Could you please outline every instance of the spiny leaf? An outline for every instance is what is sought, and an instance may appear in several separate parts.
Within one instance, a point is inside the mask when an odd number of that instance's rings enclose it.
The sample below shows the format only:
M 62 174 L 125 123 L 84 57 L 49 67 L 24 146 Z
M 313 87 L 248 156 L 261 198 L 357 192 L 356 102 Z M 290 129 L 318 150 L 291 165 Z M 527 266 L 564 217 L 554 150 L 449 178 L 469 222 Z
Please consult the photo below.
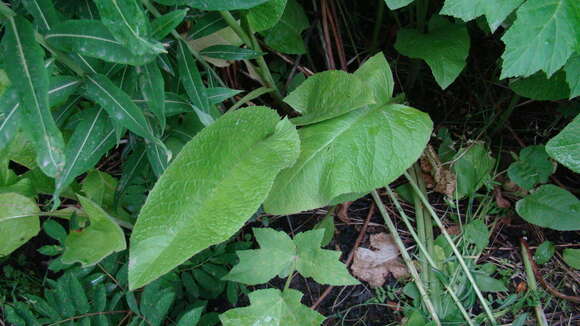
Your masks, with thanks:
M 294 162 L 298 154 L 299 143 L 295 127 L 287 120 L 279 121 L 278 115 L 263 106 L 241 110 L 225 115 L 195 136 L 180 152 L 155 185 L 142 209 L 131 237 L 129 284 L 132 289 L 143 286 L 167 272 L 193 255 L 209 246 L 226 240 L 237 231 L 256 210 L 270 190 L 274 177 L 280 170 L 289 166 Z M 218 143 L 219 147 L 211 145 Z
M 113 36 L 101 22 L 96 20 L 69 20 L 55 26 L 45 37 L 45 38 L 50 45 L 60 50 L 72 53 L 78 53 L 88 57 L 97 58 L 109 62 L 134 65 L 141 65 L 154 60 L 155 56 L 151 54 L 134 54 L 120 42 L 116 40 Z M 91 67 L 89 71 L 94 73 L 95 69 Z
M 126 247 L 125 236 L 122 230 L 102 208 L 89 199 L 79 195 L 79 200 L 90 221 L 90 225 L 84 229 L 79 231 L 72 231 L 68 236 L 65 242 L 65 250 L 62 256 L 62 262 L 70 264 L 75 262 L 79 262 L 84 266 L 90 266 L 97 263 L 112 253 L 124 250 Z
M 18 92 L 22 105 L 22 119 L 26 131 L 31 137 L 37 150 L 37 163 L 44 173 L 52 177 L 60 173 L 65 164 L 64 145 L 63 137 L 50 112 L 48 95 L 49 85 L 48 74 L 44 65 L 44 51 L 36 42 L 32 25 L 25 19 L 21 17 L 9 18 L 6 27 L 6 33 L 4 37 L 5 59 L 5 67 L 9 77 Z
M 40 228 L 39 219 L 40 210 L 34 201 L 21 195 L 14 193 L 0 193 L 0 257 L 6 256 L 25 243 L 39 232 Z
M 580 3 L 575 0 L 527 0 L 517 11 L 517 18 L 514 23 L 504 35 L 501 40 L 507 45 L 502 57 L 503 61 L 501 78 L 520 76 L 527 77 L 542 69 L 550 77 L 563 66 L 573 53 L 580 38 Z
M 277 275 L 285 277 L 291 272 L 295 270 L 305 277 L 312 277 L 317 283 L 335 285 L 352 285 L 360 283 L 350 275 L 345 265 L 339 261 L 340 252 L 320 249 L 324 235 L 324 230 L 314 230 L 297 234 L 293 241 L 286 233 L 268 229 L 254 229 L 254 234 L 261 248 L 256 250 L 245 250 L 237 252 L 240 262 L 222 279 L 240 282 L 251 286 L 268 282 Z
M 318 326 L 324 321 L 325 317 L 313 310 L 301 304 L 302 293 L 296 290 L 288 289 L 283 292 L 277 289 L 265 289 L 255 291 L 249 294 L 250 306 L 242 308 L 231 309 L 220 315 L 220 320 L 224 326 L 247 326 L 260 325 L 293 326 L 297 325 L 310 326 Z
M 109 30 L 117 40 L 129 48 L 131 52 L 138 55 L 153 54 L 157 54 L 166 52 L 162 44 L 158 42 L 148 39 L 150 35 L 150 26 L 147 18 L 138 0 L 95 0 L 102 22 Z

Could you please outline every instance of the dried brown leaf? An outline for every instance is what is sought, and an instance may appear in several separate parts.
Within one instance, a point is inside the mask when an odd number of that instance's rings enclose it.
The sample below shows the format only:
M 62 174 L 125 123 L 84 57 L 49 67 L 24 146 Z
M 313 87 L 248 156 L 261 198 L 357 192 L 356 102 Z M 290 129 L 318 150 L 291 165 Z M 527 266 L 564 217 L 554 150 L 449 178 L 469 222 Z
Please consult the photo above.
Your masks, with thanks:
M 399 257 L 400 253 L 391 235 L 384 233 L 379 233 L 370 236 L 370 246 L 376 250 L 364 248 L 359 248 L 355 251 L 354 260 L 352 266 L 352 274 L 361 280 L 368 282 L 371 287 L 379 287 L 383 285 L 388 275 L 391 274 L 398 279 L 409 275 L 408 271 L 405 265 Z

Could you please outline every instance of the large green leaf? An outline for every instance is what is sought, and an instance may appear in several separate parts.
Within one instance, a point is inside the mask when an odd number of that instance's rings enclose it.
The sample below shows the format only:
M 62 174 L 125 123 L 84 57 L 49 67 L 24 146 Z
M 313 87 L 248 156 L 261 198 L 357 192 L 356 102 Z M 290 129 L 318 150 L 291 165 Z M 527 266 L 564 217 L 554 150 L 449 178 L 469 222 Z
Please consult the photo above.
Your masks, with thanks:
M 539 183 L 546 183 L 553 172 L 554 168 L 543 145 L 536 145 L 527 147 L 521 150 L 518 160 L 510 165 L 508 169 L 508 175 L 511 180 L 523 188 L 529 190 Z
M 550 77 L 564 65 L 573 53 L 580 38 L 580 3 L 576 0 L 527 0 L 517 11 L 517 19 L 501 39 L 507 45 L 502 56 L 503 61 L 501 78 L 517 76 L 527 77 L 542 69 Z
M 231 10 L 248 9 L 257 6 L 272 0 L 187 0 L 187 5 L 193 8 L 211 11 L 224 10 Z
M 69 264 L 79 262 L 84 266 L 90 266 L 97 263 L 112 253 L 126 249 L 126 245 L 125 236 L 122 230 L 104 210 L 98 205 L 89 199 L 78 195 L 79 201 L 90 221 L 90 225 L 79 231 L 74 231 L 70 232 L 65 241 L 65 250 L 62 256 L 62 261 Z
M 231 309 L 220 315 L 220 320 L 224 326 L 255 326 L 259 325 L 278 326 L 319 326 L 324 321 L 325 317 L 313 310 L 301 304 L 301 299 L 303 295 L 299 290 L 288 289 L 283 292 L 277 289 L 264 289 L 252 292 L 248 295 L 250 300 L 250 306 L 242 308 Z
M 155 55 L 149 54 L 134 54 L 120 42 L 116 40 L 113 36 L 101 22 L 96 20 L 69 20 L 55 26 L 45 37 L 45 38 L 50 45 L 60 50 L 73 53 L 81 54 L 88 57 L 97 58 L 109 62 L 134 65 L 141 65 L 154 60 Z
M 578 270 L 580 270 L 580 249 L 568 248 L 564 249 L 563 256 L 564 261 L 570 266 Z
M 181 151 L 155 185 L 142 209 L 131 237 L 129 280 L 131 289 L 141 287 L 169 271 L 196 253 L 212 245 L 226 240 L 235 233 L 258 208 L 270 190 L 275 176 L 283 169 L 293 164 L 299 152 L 299 140 L 294 126 L 287 120 L 280 121 L 276 113 L 263 106 L 239 110 L 225 115 L 195 136 Z
M 540 187 L 536 192 L 522 199 L 516 203 L 516 210 L 519 215 L 528 222 L 539 226 L 562 231 L 567 231 L 580 230 L 580 200 L 571 193 L 559 187 L 549 184 Z
M 544 72 L 538 72 L 531 76 L 530 77 L 518 79 L 510 82 L 510 88 L 518 95 L 537 100 L 558 100 L 570 98 L 570 89 L 566 81 L 566 75 L 563 71 L 559 71 L 550 78 L 548 79 Z
M 0 257 L 5 256 L 9 254 L 33 237 L 38 233 L 40 229 L 39 218 L 40 210 L 34 201 L 21 195 L 14 193 L 0 193 Z
M 26 19 L 19 17 L 9 19 L 6 25 L 6 32 L 3 40 L 4 44 L 4 61 L 6 70 L 11 81 L 19 94 L 22 105 L 22 120 L 26 131 L 31 137 L 37 150 L 37 163 L 44 173 L 52 177 L 56 176 L 62 169 L 65 163 L 64 148 L 64 140 L 50 112 L 48 92 L 49 88 L 49 79 L 47 71 L 44 65 L 44 51 L 36 42 L 32 25 Z
M 291 120 L 296 125 L 306 125 L 330 119 L 344 114 L 375 102 L 372 89 L 366 86 L 361 79 L 354 75 L 343 71 L 327 71 L 316 74 L 309 78 L 285 98 L 284 102 L 288 103 L 291 107 L 303 115 Z
M 259 32 L 269 29 L 276 25 L 282 16 L 284 12 L 287 2 L 287 0 L 270 0 L 265 3 L 249 10 L 246 16 L 248 22 L 254 31 Z
M 19 100 L 19 96 L 17 90 L 13 87 L 9 87 L 0 97 L 0 150 L 7 146 L 16 134 L 20 125 L 21 115 L 21 111 L 17 109 L 20 107 Z
M 566 74 L 566 80 L 570 89 L 571 89 L 570 95 L 570 99 L 575 97 L 580 96 L 580 53 L 577 53 L 571 57 L 568 61 L 564 67 L 564 70 Z
M 501 24 L 524 0 L 446 0 L 440 14 L 453 16 L 461 19 L 465 21 L 470 21 L 480 16 L 484 15 L 492 32 L 496 30 Z
M 136 0 L 94 0 L 99 12 L 101 20 L 113 35 L 116 40 L 127 46 L 132 53 L 139 55 L 164 53 L 166 52 L 162 44 L 149 38 L 150 34 L 150 25 L 147 17 L 141 6 L 141 2 Z
M 434 16 L 429 23 L 429 34 L 424 34 L 414 29 L 402 29 L 398 32 L 395 47 L 401 54 L 410 57 L 424 60 L 429 66 L 437 82 L 442 89 L 447 88 L 459 75 L 465 66 L 469 52 L 470 40 L 465 24 L 450 23 L 445 19 L 438 16 Z
M 547 143 L 546 150 L 550 156 L 563 165 L 575 172 L 580 173 L 580 114 L 575 119 L 558 134 Z
M 394 10 L 404 7 L 408 5 L 414 1 L 415 0 L 385 0 L 385 2 L 389 8 L 389 9 Z
M 85 95 L 89 98 L 103 107 L 112 119 L 117 121 L 122 125 L 136 134 L 153 142 L 159 142 L 148 123 L 142 110 L 138 107 L 125 92 L 116 86 L 104 75 L 87 76 L 86 90 Z
M 348 273 L 346 266 L 339 261 L 340 252 L 320 248 L 324 234 L 324 230 L 313 230 L 297 234 L 293 240 L 284 232 L 277 231 L 267 228 L 262 229 L 254 229 L 254 234 L 261 248 L 256 250 L 245 250 L 237 252 L 240 262 L 222 279 L 234 281 L 250 285 L 256 285 L 268 282 L 277 275 L 281 277 L 287 277 L 289 273 L 295 270 L 305 277 L 311 277 L 320 284 L 341 285 L 354 285 L 360 283 Z
M 353 193 L 368 193 L 374 189 L 388 184 L 396 179 L 414 162 L 418 159 L 428 141 L 432 128 L 432 122 L 426 114 L 410 107 L 395 104 L 363 108 L 330 120 L 307 126 L 299 130 L 302 151 L 296 164 L 279 175 L 274 183 L 273 190 L 264 204 L 265 210 L 273 214 L 290 214 L 327 205 L 336 197 Z
M 308 19 L 301 5 L 295 0 L 288 0 L 286 7 L 282 16 L 276 25 L 267 31 L 262 32 L 266 44 L 270 47 L 281 52 L 291 54 L 302 54 L 306 53 L 306 48 L 301 35 L 302 31 L 310 26 Z
M 63 173 L 57 177 L 53 196 L 56 205 L 58 202 L 58 198 L 61 192 L 73 182 L 76 177 L 87 171 L 95 165 L 102 157 L 107 152 L 115 145 L 115 133 L 114 128 L 104 109 L 100 108 L 91 108 L 84 111 L 81 116 L 80 122 L 68 142 L 65 153 L 67 160 Z
M 380 105 L 388 103 L 391 99 L 393 95 L 394 83 L 392 72 L 384 54 L 378 53 L 366 61 L 354 74 L 356 76 L 360 78 L 373 93 L 375 105 Z

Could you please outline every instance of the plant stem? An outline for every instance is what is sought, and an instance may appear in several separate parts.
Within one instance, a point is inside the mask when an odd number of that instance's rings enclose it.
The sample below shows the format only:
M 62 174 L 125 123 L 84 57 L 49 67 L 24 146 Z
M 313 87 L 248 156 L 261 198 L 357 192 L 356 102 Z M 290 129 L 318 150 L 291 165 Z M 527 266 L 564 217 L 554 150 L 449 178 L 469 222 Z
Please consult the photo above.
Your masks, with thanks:
M 537 284 L 532 265 L 530 259 L 530 254 L 528 250 L 522 240 L 521 245 L 521 253 L 526 272 L 527 278 L 528 289 L 534 292 L 538 290 Z M 539 301 L 534 307 L 534 309 L 539 326 L 548 326 L 547 320 L 542 307 L 542 305 Z
M 423 194 L 411 176 L 405 171 L 405 176 L 415 191 L 418 195 L 439 228 L 442 234 L 452 249 L 457 258 L 459 263 L 468 279 L 488 317 L 489 321 L 495 326 L 497 323 L 489 306 L 478 286 L 473 276 L 466 263 L 454 242 L 451 238 L 442 222 L 429 203 L 427 199 Z
M 423 255 L 423 256 L 432 269 L 438 270 L 439 268 L 434 260 L 431 255 L 432 251 L 430 253 L 415 231 L 409 219 L 396 196 L 392 191 L 388 185 L 386 189 L 389 196 L 392 201 L 399 212 L 401 219 L 402 219 L 411 235 L 417 244 L 419 249 Z M 449 294 L 467 322 L 469 326 L 476 326 L 463 306 L 451 287 L 445 282 L 441 281 L 446 290 Z
M 377 50 L 378 46 L 378 42 L 379 34 L 381 29 L 384 16 L 385 2 L 384 0 L 377 0 L 378 2 L 378 9 L 375 21 L 375 23 L 373 31 L 372 41 L 370 49 L 370 53 L 374 53 Z
M 229 26 L 248 47 L 257 52 L 262 52 L 262 50 L 249 25 L 250 24 L 246 24 L 249 31 L 245 31 L 229 11 L 220 11 L 219 13 Z M 275 90 L 274 94 L 273 94 L 276 101 L 281 102 L 282 98 L 280 93 L 272 76 L 269 68 L 263 56 L 256 58 L 259 68 L 254 70 L 259 71 L 260 78 L 264 86 Z
M 434 307 L 422 281 L 406 248 L 399 235 L 397 230 L 383 204 L 376 190 L 373 189 L 372 196 L 393 238 L 400 251 L 402 257 L 413 278 L 427 309 L 436 325 L 441 325 L 441 324 Z
M 290 288 L 291 281 L 294 275 L 294 269 L 293 269 L 287 278 L 285 284 L 283 291 L 284 292 Z

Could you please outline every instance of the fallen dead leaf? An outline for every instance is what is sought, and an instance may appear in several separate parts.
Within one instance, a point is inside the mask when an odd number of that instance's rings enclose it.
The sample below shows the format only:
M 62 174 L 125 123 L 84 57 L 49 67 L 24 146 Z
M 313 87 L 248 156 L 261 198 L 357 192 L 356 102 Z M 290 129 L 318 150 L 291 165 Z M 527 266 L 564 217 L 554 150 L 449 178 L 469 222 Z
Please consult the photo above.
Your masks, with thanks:
M 370 235 L 370 246 L 376 250 L 364 248 L 358 248 L 355 252 L 353 263 L 351 267 L 353 275 L 361 280 L 368 282 L 371 287 L 379 287 L 383 285 L 387 277 L 391 273 L 397 279 L 410 275 L 405 265 L 399 257 L 400 253 L 391 235 L 384 233 Z
M 420 162 L 422 171 L 432 176 L 432 179 L 428 178 L 424 175 L 423 177 L 428 188 L 434 188 L 435 191 L 446 195 L 451 198 L 454 195 L 457 183 L 456 175 L 451 171 L 449 166 L 442 164 L 437 154 L 431 145 L 429 145 L 421 157 Z
M 494 194 L 496 203 L 499 208 L 504 208 L 506 209 L 511 207 L 511 203 L 506 199 L 503 196 L 501 189 L 499 187 L 495 187 L 494 190 Z

